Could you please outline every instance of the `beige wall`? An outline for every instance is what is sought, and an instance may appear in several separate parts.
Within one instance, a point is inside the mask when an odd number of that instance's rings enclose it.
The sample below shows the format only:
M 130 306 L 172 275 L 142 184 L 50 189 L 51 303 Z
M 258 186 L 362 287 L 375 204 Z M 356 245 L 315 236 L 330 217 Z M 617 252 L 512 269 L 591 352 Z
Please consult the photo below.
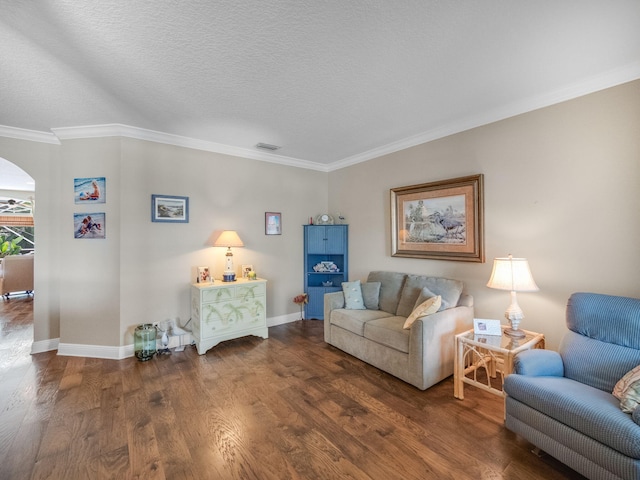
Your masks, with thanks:
M 69 344 L 115 346 L 130 345 L 132 327 L 143 322 L 189 317 L 188 286 L 198 265 L 208 265 L 219 278 L 223 269 L 224 250 L 210 247 L 216 231 L 236 228 L 247 245 L 234 251 L 235 266 L 252 263 L 260 275 L 268 279 L 268 318 L 297 318 L 297 308 L 290 299 L 302 289 L 302 227 L 309 217 L 325 211 L 344 214 L 350 226 L 350 278 L 364 278 L 370 270 L 379 269 L 440 275 L 464 280 L 476 303 L 476 317 L 501 318 L 509 302 L 509 293 L 486 288 L 493 257 L 509 254 L 527 257 L 541 292 L 520 294 L 518 298 L 526 316 L 522 327 L 546 333 L 549 347 L 556 348 L 564 330 L 565 301 L 573 291 L 591 291 L 639 297 L 640 251 L 636 246 L 640 232 L 640 81 L 635 82 L 475 129 L 326 174 L 320 172 L 126 138 L 71 140 L 52 145 L 0 137 L 0 156 L 24 168 L 36 181 L 36 258 L 35 341 L 59 338 Z M 475 174 L 485 174 L 486 264 L 390 257 L 389 188 Z M 107 212 L 107 240 L 74 240 L 72 214 L 83 209 L 73 204 L 73 177 L 107 176 L 107 204 L 89 210 Z M 190 197 L 190 223 L 174 225 L 150 222 L 150 195 L 156 193 Z M 264 236 L 264 211 L 278 211 L 283 213 L 283 235 Z
M 179 317 L 183 323 L 190 317 L 189 284 L 195 280 L 195 268 L 200 265 L 211 266 L 214 276 L 221 278 L 225 249 L 210 247 L 217 232 L 226 229 L 237 229 L 246 247 L 234 249 L 234 263 L 238 273 L 242 264 L 252 264 L 260 276 L 269 280 L 267 318 L 274 323 L 298 318 L 299 310 L 291 299 L 302 291 L 302 226 L 310 216 L 327 210 L 327 173 L 126 138 L 106 138 L 63 141 L 59 146 L 0 137 L 0 156 L 20 166 L 36 180 L 36 280 L 35 341 L 60 338 L 60 343 L 70 345 L 117 347 L 132 344 L 132 332 L 137 324 Z M 151 198 L 153 193 L 188 196 L 190 200 L 190 220 L 188 224 L 151 223 Z M 73 178 L 106 176 L 106 204 L 89 206 L 73 204 Z M 73 212 L 106 213 L 106 240 L 73 239 Z M 264 235 L 264 215 L 266 211 L 282 212 L 282 235 L 268 236 Z
M 350 277 L 364 279 L 370 270 L 378 269 L 438 275 L 464 280 L 468 291 L 475 296 L 477 318 L 502 318 L 510 299 L 508 292 L 492 290 L 486 287 L 494 257 L 511 254 L 528 258 L 540 292 L 518 294 L 518 300 L 525 314 L 522 328 L 545 332 L 550 348 L 556 348 L 564 331 L 564 311 L 568 296 L 574 291 L 588 291 L 640 297 L 640 250 L 637 245 L 640 234 L 640 81 L 631 83 L 448 137 L 330 173 L 329 190 L 330 211 L 343 211 L 350 226 Z M 479 173 L 485 174 L 485 216 L 486 264 L 391 257 L 389 189 Z

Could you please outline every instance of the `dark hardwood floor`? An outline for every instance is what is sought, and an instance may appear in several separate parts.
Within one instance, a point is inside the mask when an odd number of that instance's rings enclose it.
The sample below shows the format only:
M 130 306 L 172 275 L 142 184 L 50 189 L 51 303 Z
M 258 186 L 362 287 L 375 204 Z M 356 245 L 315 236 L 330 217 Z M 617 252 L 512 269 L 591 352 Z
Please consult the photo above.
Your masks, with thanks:
M 530 452 L 532 446 L 503 427 L 502 399 L 467 386 L 464 401 L 454 399 L 452 377 L 422 392 L 324 343 L 322 322 L 309 320 L 270 328 L 268 341 L 251 337 L 224 342 L 200 357 L 193 347 L 143 363 L 132 358 L 119 361 L 58 356 L 53 352 L 29 355 L 32 338 L 32 298 L 19 296 L 0 305 L 0 479 L 11 479 L 411 479 L 579 479 L 584 478 L 548 456 L 539 457 Z

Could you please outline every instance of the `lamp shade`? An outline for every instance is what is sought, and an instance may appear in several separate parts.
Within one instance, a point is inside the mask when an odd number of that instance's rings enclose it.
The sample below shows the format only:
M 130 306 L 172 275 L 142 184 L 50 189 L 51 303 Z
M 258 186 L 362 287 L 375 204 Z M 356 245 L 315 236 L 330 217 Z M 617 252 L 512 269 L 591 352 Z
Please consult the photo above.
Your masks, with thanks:
M 243 243 L 236 231 L 224 230 L 219 236 L 214 243 L 214 247 L 244 247 Z
M 513 258 L 510 254 L 507 258 L 495 258 L 491 275 L 486 287 L 497 289 L 521 292 L 532 292 L 540 290 L 534 280 L 531 273 L 528 262 L 525 258 Z

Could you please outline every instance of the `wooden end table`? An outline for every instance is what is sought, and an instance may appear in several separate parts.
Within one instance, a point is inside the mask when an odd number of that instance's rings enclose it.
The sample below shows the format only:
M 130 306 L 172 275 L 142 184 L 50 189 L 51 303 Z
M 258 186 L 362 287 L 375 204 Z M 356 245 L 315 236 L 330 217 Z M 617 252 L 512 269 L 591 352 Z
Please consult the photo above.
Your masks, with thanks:
M 513 359 L 517 353 L 534 348 L 545 348 L 544 334 L 524 330 L 526 337 L 518 339 L 508 336 L 503 332 L 508 326 L 502 325 L 502 336 L 476 335 L 472 329 L 455 336 L 454 389 L 454 396 L 460 400 L 464 400 L 464 384 L 466 383 L 499 396 L 504 397 L 502 386 L 506 377 L 513 372 Z M 497 381 L 491 382 L 500 374 L 500 388 L 496 388 Z M 484 375 L 477 375 L 484 369 Z

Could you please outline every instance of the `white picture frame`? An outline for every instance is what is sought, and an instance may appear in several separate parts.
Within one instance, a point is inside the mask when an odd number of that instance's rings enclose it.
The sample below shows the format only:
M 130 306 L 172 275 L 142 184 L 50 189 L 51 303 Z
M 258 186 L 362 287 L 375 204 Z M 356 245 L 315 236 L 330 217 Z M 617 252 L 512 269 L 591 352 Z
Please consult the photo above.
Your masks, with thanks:
M 201 266 L 197 268 L 198 274 L 197 279 L 197 283 L 211 283 L 211 278 L 210 271 L 209 267 Z
M 245 265 L 243 264 L 241 268 L 242 274 L 242 278 L 248 278 L 249 275 L 248 274 L 253 271 L 253 265 Z
M 488 319 L 484 319 L 474 318 L 474 334 L 478 335 L 501 336 L 502 334 L 501 324 L 500 320 Z

